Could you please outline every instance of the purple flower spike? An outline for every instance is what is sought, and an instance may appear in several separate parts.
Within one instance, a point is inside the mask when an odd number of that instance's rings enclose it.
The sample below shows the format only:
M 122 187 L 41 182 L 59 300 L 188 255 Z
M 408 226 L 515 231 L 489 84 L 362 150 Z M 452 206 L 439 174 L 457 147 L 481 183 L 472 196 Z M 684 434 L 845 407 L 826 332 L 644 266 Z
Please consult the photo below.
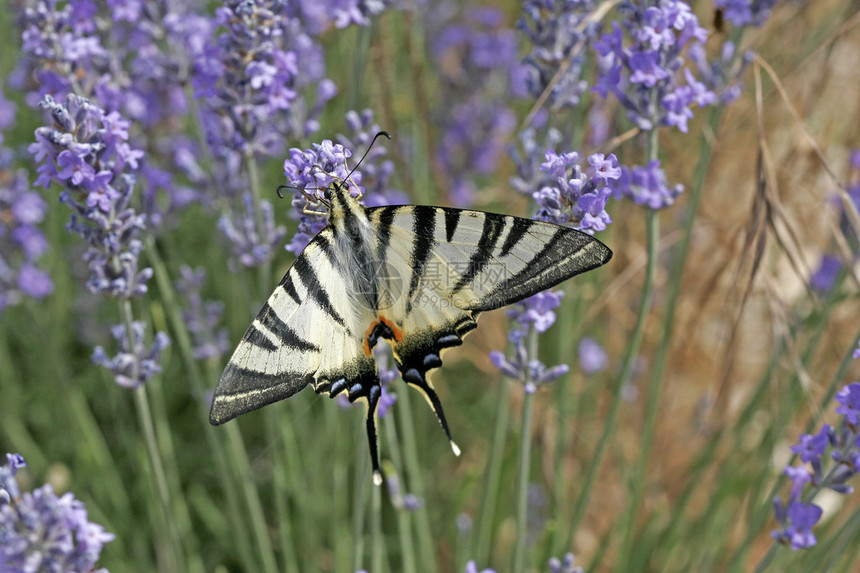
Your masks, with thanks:
M 67 227 L 69 231 L 82 237 L 87 245 L 86 259 L 92 274 L 87 284 L 92 292 L 118 298 L 133 298 L 145 293 L 152 270 L 138 268 L 138 257 L 143 245 L 137 235 L 146 228 L 146 217 L 137 213 L 129 206 L 135 185 L 139 159 L 142 152 L 121 141 L 124 122 L 116 113 L 108 114 L 85 99 L 70 95 L 62 105 L 47 95 L 40 105 L 51 113 L 55 127 L 41 127 L 36 130 L 36 142 L 30 145 L 30 151 L 41 164 L 38 169 L 40 176 L 37 182 L 47 187 L 53 182 L 63 188 L 59 199 L 73 211 Z
M 655 159 L 649 162 L 646 167 L 635 166 L 631 169 L 623 166 L 621 175 L 614 189 L 616 198 L 626 197 L 631 199 L 637 204 L 644 205 L 652 209 L 660 209 L 671 205 L 683 190 L 683 186 L 679 184 L 673 187 L 669 188 L 665 173 L 660 166 L 660 161 Z
M 841 405 L 836 408 L 836 412 L 845 416 L 846 421 L 856 427 L 860 421 L 857 416 L 860 416 L 860 383 L 853 382 L 840 390 L 835 397 L 836 401 Z
M 441 84 L 441 100 L 437 105 L 438 113 L 435 119 L 440 125 L 441 135 L 433 152 L 437 166 L 435 170 L 446 178 L 444 187 L 448 192 L 448 200 L 460 206 L 472 205 L 477 186 L 475 180 L 495 173 L 510 138 L 516 127 L 516 116 L 510 108 L 511 93 L 521 94 L 521 76 L 516 33 L 505 24 L 505 15 L 500 9 L 487 7 L 435 11 L 444 17 L 434 16 L 428 34 Z
M 254 204 L 253 198 L 250 192 L 242 194 L 242 201 L 244 212 L 236 212 L 222 215 L 218 222 L 218 228 L 231 244 L 233 257 L 244 267 L 249 268 L 258 266 L 269 260 L 277 246 L 281 244 L 286 234 L 285 227 L 275 224 L 274 208 L 269 200 L 261 200 L 258 208 Z M 258 217 L 262 224 L 262 228 L 257 227 Z
M 284 162 L 284 172 L 289 186 L 296 188 L 292 203 L 294 210 L 292 215 L 300 220 L 297 232 L 286 248 L 292 252 L 299 254 L 313 237 L 323 229 L 327 222 L 327 212 L 324 204 L 319 201 L 325 190 L 335 184 L 342 185 L 354 198 L 364 194 L 365 189 L 361 184 L 363 176 L 359 170 L 351 174 L 346 162 L 352 155 L 351 151 L 340 144 L 334 144 L 329 140 L 324 140 L 321 144 L 313 144 L 312 149 L 302 150 L 296 148 L 290 149 L 290 158 Z
M 592 0 L 571 2 L 563 0 L 527 0 L 522 7 L 523 15 L 516 26 L 525 36 L 531 48 L 523 60 L 523 70 L 519 72 L 528 94 L 537 99 L 549 86 L 551 81 L 555 80 L 548 101 L 550 108 L 557 110 L 578 105 L 587 87 L 587 83 L 582 76 L 588 45 L 595 40 L 598 28 L 588 24 L 587 19 L 597 4 Z M 560 78 L 554 76 L 563 69 Z
M 555 557 L 550 558 L 548 565 L 549 569 L 549 573 L 584 573 L 584 569 L 581 567 L 576 565 L 575 561 L 575 557 L 573 553 L 567 552 L 562 559 Z
M 833 431 L 831 425 L 825 424 L 817 435 L 811 435 L 805 434 L 801 436 L 798 444 L 791 447 L 791 451 L 800 455 L 802 462 L 808 463 L 820 459 L 824 452 L 830 442 Z
M 489 355 L 490 359 L 494 366 L 502 372 L 502 374 L 510 378 L 519 380 L 522 379 L 522 373 L 512 363 L 508 361 L 503 352 L 497 351 L 491 351 Z
M 769 16 L 772 8 L 777 2 L 777 0 L 716 0 L 715 6 L 723 10 L 724 17 L 727 21 L 736 26 L 762 26 Z
M 218 359 L 230 350 L 231 345 L 226 328 L 220 325 L 221 319 L 224 309 L 224 303 L 220 301 L 203 301 L 201 292 L 206 276 L 205 269 L 193 269 L 184 264 L 180 268 L 180 278 L 176 284 L 176 290 L 185 300 L 182 316 L 192 337 L 194 346 L 192 350 L 193 357 L 198 360 Z
M 132 336 L 133 340 L 130 344 L 125 325 L 117 325 L 112 328 L 112 335 L 118 343 L 120 350 L 116 356 L 109 358 L 101 346 L 96 347 L 92 356 L 92 361 L 106 368 L 113 373 L 116 383 L 122 387 L 134 389 L 140 386 L 161 370 L 159 362 L 160 354 L 170 341 L 168 336 L 161 332 L 156 333 L 152 344 L 148 350 L 144 344 L 146 325 L 143 321 L 134 321 L 132 325 Z
M 573 224 L 574 228 L 590 233 L 603 230 L 613 221 L 604 208 L 621 173 L 614 155 L 594 154 L 588 158 L 591 175 L 584 173 L 579 164 L 579 155 L 575 152 L 559 154 L 552 149 L 544 151 L 544 160 L 539 164 L 543 177 L 533 171 L 534 158 L 527 162 L 515 156 L 521 176 L 512 180 L 512 185 L 520 190 L 539 189 L 530 193 L 540 206 L 534 218 L 561 224 Z M 538 148 L 528 139 L 523 139 L 525 150 L 530 155 L 534 155 Z
M 12 171 L 6 162 L 0 162 L 0 316 L 5 307 L 17 304 L 28 298 L 42 299 L 53 292 L 53 284 L 49 275 L 44 269 L 38 267 L 38 260 L 48 251 L 48 243 L 39 226 L 44 220 L 48 206 L 31 187 L 25 170 Z M 5 101 L 0 92 L 0 129 L 11 125 L 11 119 L 2 118 Z M 0 146 L 0 158 L 8 152 L 11 158 L 14 154 L 9 150 Z
M 821 508 L 801 501 L 826 488 L 843 495 L 853 492 L 853 487 L 846 482 L 860 472 L 860 429 L 857 422 L 860 399 L 860 383 L 854 382 L 842 388 L 836 395 L 836 401 L 840 404 L 835 411 L 844 416 L 838 430 L 826 423 L 816 435 L 802 435 L 798 444 L 792 447 L 792 451 L 800 455 L 801 461 L 811 466 L 811 470 L 806 466 L 789 466 L 783 471 L 792 481 L 787 507 L 778 497 L 774 501 L 774 513 L 780 528 L 772 533 L 772 537 L 780 543 L 790 544 L 794 550 L 815 546 L 816 540 L 810 529 L 821 517 Z M 831 449 L 829 459 L 824 455 L 828 448 Z
M 690 107 L 716 104 L 719 99 L 714 91 L 728 83 L 698 81 L 686 64 L 682 53 L 687 46 L 692 51 L 698 49 L 697 56 L 703 56 L 704 52 L 701 48 L 707 38 L 707 32 L 698 23 L 688 4 L 679 0 L 664 0 L 653 5 L 629 2 L 624 3 L 624 18 L 621 24 L 613 23 L 613 29 L 594 43 L 595 49 L 600 56 L 598 60 L 600 71 L 593 90 L 605 98 L 612 93 L 626 110 L 629 119 L 640 129 L 651 130 L 659 126 L 675 126 L 684 133 L 687 129 L 687 122 L 694 115 Z M 701 58 L 694 60 L 700 74 L 716 79 L 710 68 L 702 63 Z M 625 48 L 624 31 L 631 37 L 632 43 Z
M 791 525 L 787 528 L 785 534 L 790 540 L 793 551 L 794 550 L 811 547 L 815 545 L 817 541 L 811 529 L 818 521 L 823 513 L 822 508 L 816 505 L 799 502 L 790 504 L 787 510 L 788 518 Z
M 70 492 L 58 497 L 49 484 L 30 492 L 21 493 L 14 476 L 18 468 L 25 465 L 20 455 L 7 453 L 8 465 L 0 466 L 0 571 L 92 571 L 98 560 L 104 544 L 114 539 L 114 535 L 105 531 L 103 527 L 88 520 L 88 514 L 83 502 L 76 499 Z

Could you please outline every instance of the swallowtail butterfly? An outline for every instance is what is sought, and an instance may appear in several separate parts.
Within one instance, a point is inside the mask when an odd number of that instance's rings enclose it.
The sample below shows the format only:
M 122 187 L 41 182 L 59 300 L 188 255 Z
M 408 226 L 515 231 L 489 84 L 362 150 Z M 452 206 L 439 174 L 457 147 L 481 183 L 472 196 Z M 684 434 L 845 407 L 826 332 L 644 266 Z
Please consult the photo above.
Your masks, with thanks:
M 308 386 L 332 398 L 345 392 L 350 402 L 367 402 L 366 426 L 375 484 L 381 484 L 375 416 L 381 390 L 373 349 L 381 338 L 389 343 L 403 380 L 423 392 L 457 455 L 459 450 L 452 440 L 438 395 L 427 377 L 430 370 L 441 367 L 443 350 L 462 344 L 462 338 L 475 328 L 478 315 L 519 301 L 608 262 L 613 253 L 589 234 L 551 223 L 479 211 L 416 205 L 365 207 L 339 184 L 323 193 L 329 212 L 328 225 L 310 241 L 280 282 L 242 338 L 216 386 L 209 421 L 216 426 L 245 413 L 291 396 Z

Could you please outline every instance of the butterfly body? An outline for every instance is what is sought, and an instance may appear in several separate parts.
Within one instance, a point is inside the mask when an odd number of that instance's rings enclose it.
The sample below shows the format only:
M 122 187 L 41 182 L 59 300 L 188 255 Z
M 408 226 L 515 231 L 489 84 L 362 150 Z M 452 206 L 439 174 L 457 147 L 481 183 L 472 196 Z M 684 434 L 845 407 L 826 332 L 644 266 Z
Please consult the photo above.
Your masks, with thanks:
M 306 246 L 244 335 L 216 386 L 209 421 L 215 425 L 294 394 L 310 384 L 317 393 L 334 396 L 345 392 L 350 401 L 365 400 L 368 406 L 367 429 L 376 484 L 381 482 L 376 441 L 375 414 L 381 391 L 373 349 L 382 339 L 389 343 L 403 380 L 424 393 L 450 441 L 450 434 L 439 399 L 428 378 L 428 371 L 441 366 L 443 350 L 462 344 L 462 338 L 476 327 L 479 313 L 516 302 L 608 261 L 612 252 L 595 238 L 575 230 L 545 222 L 476 211 L 426 206 L 365 207 L 337 186 L 327 194 L 330 204 L 328 225 Z

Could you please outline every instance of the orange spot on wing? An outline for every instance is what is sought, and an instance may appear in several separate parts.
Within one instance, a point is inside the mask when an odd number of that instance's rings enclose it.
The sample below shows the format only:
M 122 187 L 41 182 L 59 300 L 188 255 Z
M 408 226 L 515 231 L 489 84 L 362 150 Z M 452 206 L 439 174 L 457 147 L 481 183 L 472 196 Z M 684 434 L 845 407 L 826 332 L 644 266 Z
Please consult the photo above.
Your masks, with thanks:
M 388 319 L 384 317 L 380 316 L 378 321 L 383 324 L 389 328 L 392 332 L 394 336 L 394 341 L 397 343 L 401 343 L 403 336 L 403 332 L 398 326 Z
M 397 325 L 385 317 L 379 316 L 376 321 L 372 322 L 366 330 L 363 339 L 363 350 L 366 356 L 371 356 L 372 352 L 372 349 L 369 344 L 369 337 L 377 326 L 381 324 L 386 327 L 392 332 L 395 343 L 400 343 L 403 338 L 403 332 Z
M 371 356 L 372 350 L 369 345 L 369 337 L 378 323 L 374 321 L 365 332 L 363 338 L 363 350 L 366 356 Z

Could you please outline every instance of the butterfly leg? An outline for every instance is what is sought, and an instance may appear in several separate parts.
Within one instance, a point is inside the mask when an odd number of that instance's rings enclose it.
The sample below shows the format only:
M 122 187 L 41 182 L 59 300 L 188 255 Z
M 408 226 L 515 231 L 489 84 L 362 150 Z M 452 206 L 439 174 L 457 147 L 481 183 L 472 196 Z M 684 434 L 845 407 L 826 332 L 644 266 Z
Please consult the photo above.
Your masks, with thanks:
M 416 370 L 412 369 L 403 374 L 403 380 L 421 390 L 434 412 L 448 439 L 455 454 L 459 456 L 461 452 L 459 448 L 452 438 L 449 429 L 443 410 L 442 405 L 437 393 L 428 382 L 425 377 Z
M 367 399 L 367 414 L 366 425 L 370 451 L 373 473 L 373 480 L 375 485 L 380 486 L 383 480 L 380 468 L 378 452 L 378 439 L 376 427 L 376 412 L 381 392 L 381 387 L 378 383 L 370 388 Z

